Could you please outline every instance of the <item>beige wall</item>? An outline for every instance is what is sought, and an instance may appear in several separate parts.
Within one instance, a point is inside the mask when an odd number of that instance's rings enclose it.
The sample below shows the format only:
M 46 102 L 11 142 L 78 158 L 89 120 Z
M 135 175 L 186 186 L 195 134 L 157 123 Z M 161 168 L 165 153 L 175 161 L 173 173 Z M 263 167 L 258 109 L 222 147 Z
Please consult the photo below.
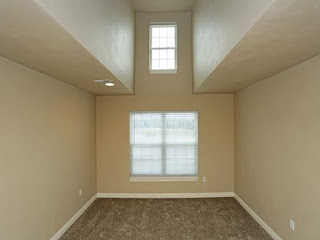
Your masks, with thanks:
M 228 54 L 255 23 L 276 0 L 244 0 L 240 1 L 236 0 L 195 0 L 193 11 L 193 58 L 194 80 L 194 89 L 198 89 L 201 85 Z
M 34 0 L 45 10 L 94 56 L 118 79 L 133 93 L 134 83 L 134 47 L 135 25 L 135 14 L 132 2 L 131 0 L 96 0 L 92 1 L 84 0 Z
M 95 97 L 88 93 L 0 57 L 0 80 L 1 84 L 0 91 L 0 239 L 7 240 L 39 240 L 50 239 L 96 192 L 95 134 Z M 78 193 L 80 187 L 84 190 L 81 199 Z
M 272 77 L 262 82 L 237 93 L 235 99 L 235 191 L 268 225 L 284 239 L 297 240 L 320 240 L 320 210 L 319 206 L 320 200 L 319 184 L 320 180 L 320 153 L 319 149 L 320 137 L 320 97 L 319 93 L 320 89 L 320 55 L 297 66 Z M 294 219 L 296 226 L 296 232 L 290 233 L 289 229 L 289 219 Z
M 97 162 L 98 192 L 109 193 L 128 193 L 133 192 L 138 193 L 163 192 L 233 192 L 233 146 L 234 142 L 233 115 L 233 95 L 192 95 L 192 64 L 191 13 L 177 13 L 155 14 L 139 13 L 136 17 L 136 96 L 113 96 L 97 97 Z M 199 177 L 207 176 L 207 183 L 197 182 L 180 182 L 152 183 L 130 182 L 129 133 L 129 113 L 133 110 L 199 110 Z M 149 75 L 149 23 L 152 21 L 178 22 L 178 73 L 171 75 Z

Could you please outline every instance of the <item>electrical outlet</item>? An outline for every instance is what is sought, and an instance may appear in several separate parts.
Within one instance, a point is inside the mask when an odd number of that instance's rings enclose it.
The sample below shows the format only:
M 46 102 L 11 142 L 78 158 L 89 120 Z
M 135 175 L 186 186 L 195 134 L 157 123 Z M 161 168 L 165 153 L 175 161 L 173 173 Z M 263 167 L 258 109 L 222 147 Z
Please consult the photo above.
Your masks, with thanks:
M 81 198 L 82 194 L 82 189 L 79 189 L 79 195 Z
M 294 221 L 290 219 L 290 229 L 291 231 L 295 231 L 295 222 Z
M 204 184 L 207 180 L 206 177 L 203 177 L 202 180 Z

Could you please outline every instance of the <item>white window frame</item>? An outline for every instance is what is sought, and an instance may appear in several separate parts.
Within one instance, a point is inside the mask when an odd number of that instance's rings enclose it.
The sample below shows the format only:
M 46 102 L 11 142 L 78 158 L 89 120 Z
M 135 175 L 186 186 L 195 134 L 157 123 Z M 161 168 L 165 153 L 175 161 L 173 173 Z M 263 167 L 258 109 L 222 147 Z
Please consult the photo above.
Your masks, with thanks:
M 129 126 L 130 132 L 129 140 L 130 152 L 130 182 L 162 182 L 171 181 L 175 182 L 184 181 L 198 181 L 198 142 L 199 144 L 198 135 L 199 128 L 198 123 L 198 111 L 192 110 L 188 111 L 130 111 L 129 116 L 129 125 L 132 123 L 131 122 L 131 118 L 132 114 L 137 113 L 164 113 L 177 112 L 182 113 L 186 112 L 188 113 L 192 112 L 197 114 L 197 133 L 196 137 L 197 141 L 195 165 L 195 174 L 189 175 L 137 175 L 139 174 L 132 175 L 132 164 L 131 153 L 132 149 L 130 140 L 133 133 L 130 131 L 132 130 L 131 126 Z
M 177 34 L 177 23 L 173 22 L 150 22 L 149 31 L 149 69 L 151 74 L 172 74 L 177 73 L 178 63 L 177 59 L 178 57 Z M 152 28 L 154 27 L 174 27 L 175 29 L 175 48 L 152 48 Z M 152 50 L 154 50 L 155 49 L 175 49 L 175 69 L 169 70 L 170 69 L 158 70 L 153 70 L 152 67 Z

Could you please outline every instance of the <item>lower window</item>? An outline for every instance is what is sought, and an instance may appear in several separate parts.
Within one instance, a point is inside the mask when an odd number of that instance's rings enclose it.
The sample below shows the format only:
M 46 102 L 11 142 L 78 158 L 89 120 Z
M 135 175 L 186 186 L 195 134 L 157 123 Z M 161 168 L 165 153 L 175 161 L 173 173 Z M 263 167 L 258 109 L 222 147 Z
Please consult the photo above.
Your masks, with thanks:
M 130 112 L 130 135 L 131 157 L 131 177 L 192 177 L 197 176 L 197 160 L 198 138 L 198 113 L 194 111 L 182 112 L 176 112 L 171 111 L 167 112 Z

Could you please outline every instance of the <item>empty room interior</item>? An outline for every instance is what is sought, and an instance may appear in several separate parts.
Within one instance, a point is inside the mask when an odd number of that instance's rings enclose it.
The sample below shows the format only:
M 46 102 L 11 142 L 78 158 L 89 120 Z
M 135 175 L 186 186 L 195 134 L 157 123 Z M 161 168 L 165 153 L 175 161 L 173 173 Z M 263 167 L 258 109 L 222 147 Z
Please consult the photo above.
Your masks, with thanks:
M 320 0 L 0 0 L 0 240 L 279 240 L 320 240 L 320 9 Z

